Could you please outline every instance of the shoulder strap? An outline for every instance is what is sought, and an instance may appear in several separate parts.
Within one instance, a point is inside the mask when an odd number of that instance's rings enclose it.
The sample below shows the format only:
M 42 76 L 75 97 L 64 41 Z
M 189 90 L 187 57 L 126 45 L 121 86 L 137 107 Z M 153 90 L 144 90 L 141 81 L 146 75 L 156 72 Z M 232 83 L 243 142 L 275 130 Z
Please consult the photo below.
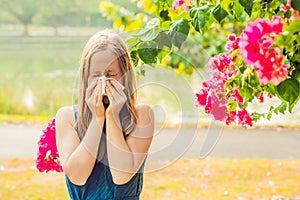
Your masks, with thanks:
M 78 105 L 73 105 L 74 117 L 77 125 L 78 115 Z
M 74 117 L 76 125 L 75 126 L 75 127 L 78 132 L 78 105 L 73 105 Z

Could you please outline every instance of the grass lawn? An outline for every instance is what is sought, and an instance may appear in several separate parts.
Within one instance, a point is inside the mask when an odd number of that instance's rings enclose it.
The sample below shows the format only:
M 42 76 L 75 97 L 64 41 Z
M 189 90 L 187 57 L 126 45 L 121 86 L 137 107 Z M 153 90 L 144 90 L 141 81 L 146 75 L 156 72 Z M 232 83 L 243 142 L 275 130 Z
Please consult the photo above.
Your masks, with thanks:
M 161 170 L 144 174 L 144 186 L 141 198 L 143 200 L 183 200 L 187 199 L 191 200 L 208 199 L 236 199 L 240 200 L 247 199 L 271 199 L 274 197 L 282 196 L 290 200 L 300 199 L 300 160 L 275 160 L 253 159 L 232 159 L 210 158 L 202 160 L 196 158 L 194 159 L 185 159 L 179 160 L 173 164 Z M 34 160 L 8 159 L 0 161 L 0 180 L 2 187 L 0 187 L 0 199 L 11 200 L 35 199 L 39 200 L 54 199 L 68 199 L 63 173 L 39 173 L 33 168 Z

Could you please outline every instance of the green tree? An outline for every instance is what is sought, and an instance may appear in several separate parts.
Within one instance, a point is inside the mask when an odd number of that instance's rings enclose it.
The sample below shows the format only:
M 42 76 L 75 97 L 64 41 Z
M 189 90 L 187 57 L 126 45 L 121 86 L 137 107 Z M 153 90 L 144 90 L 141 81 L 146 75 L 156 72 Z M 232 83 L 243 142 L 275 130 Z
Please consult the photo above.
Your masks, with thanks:
M 27 0 L 21 0 L 23 1 L 15 0 L 0 0 L 0 5 L 2 10 L 9 13 L 10 14 L 19 22 L 24 26 L 24 35 L 28 35 L 28 25 L 31 24 L 34 17 L 36 15 L 40 8 L 40 3 L 43 1 Z
M 54 35 L 58 35 L 58 27 L 62 25 L 64 22 L 67 16 L 74 14 L 74 15 L 78 13 L 79 5 L 78 6 L 78 1 L 68 0 L 44 0 L 39 13 L 39 17 L 48 25 L 52 26 L 54 31 Z

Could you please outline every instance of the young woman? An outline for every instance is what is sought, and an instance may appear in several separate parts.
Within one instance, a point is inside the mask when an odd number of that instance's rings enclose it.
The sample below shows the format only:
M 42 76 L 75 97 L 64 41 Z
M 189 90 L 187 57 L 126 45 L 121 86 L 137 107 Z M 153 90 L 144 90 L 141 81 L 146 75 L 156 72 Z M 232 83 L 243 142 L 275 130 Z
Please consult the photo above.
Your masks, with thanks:
M 107 31 L 103 31 L 92 36 L 85 46 L 81 59 L 80 70 L 78 105 L 59 109 L 56 116 L 56 137 L 58 150 L 60 157 L 60 161 L 66 176 L 66 182 L 69 193 L 71 199 L 98 200 L 106 199 L 117 200 L 134 200 L 139 198 L 142 189 L 143 179 L 143 166 L 151 143 L 154 130 L 154 115 L 152 109 L 147 105 L 136 103 L 136 92 L 135 77 L 131 60 L 125 44 L 118 35 Z

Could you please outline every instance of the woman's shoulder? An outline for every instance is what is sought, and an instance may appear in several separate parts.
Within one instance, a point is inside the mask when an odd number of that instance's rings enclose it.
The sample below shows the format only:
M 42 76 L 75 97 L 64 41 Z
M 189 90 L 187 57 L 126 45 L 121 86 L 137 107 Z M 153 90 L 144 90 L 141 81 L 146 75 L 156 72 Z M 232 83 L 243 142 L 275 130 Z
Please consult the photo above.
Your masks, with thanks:
M 59 121 L 65 123 L 67 122 L 68 123 L 74 124 L 75 122 L 74 114 L 74 110 L 73 106 L 66 106 L 62 107 L 57 111 L 56 116 L 56 121 Z
M 149 122 L 154 122 L 154 113 L 152 107 L 148 105 L 143 103 L 140 103 L 135 106 L 137 114 L 138 120 L 142 124 L 149 124 Z
M 152 107 L 147 104 L 143 103 L 140 103 L 136 104 L 135 108 L 137 112 L 141 112 L 150 111 L 151 112 L 152 111 L 153 113 Z

